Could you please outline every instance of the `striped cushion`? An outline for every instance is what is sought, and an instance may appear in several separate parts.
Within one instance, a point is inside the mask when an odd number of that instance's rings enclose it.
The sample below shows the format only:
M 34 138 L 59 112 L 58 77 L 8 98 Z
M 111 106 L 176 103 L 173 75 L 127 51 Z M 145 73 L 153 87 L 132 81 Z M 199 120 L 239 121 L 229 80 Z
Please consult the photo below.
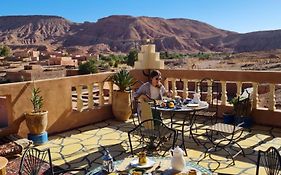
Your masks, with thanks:
M 222 123 L 218 123 L 216 124 L 215 124 L 209 127 L 208 129 L 213 131 L 217 131 L 230 134 L 233 132 L 234 128 L 235 126 L 235 130 L 234 132 L 236 132 L 241 130 L 244 128 L 236 126 Z

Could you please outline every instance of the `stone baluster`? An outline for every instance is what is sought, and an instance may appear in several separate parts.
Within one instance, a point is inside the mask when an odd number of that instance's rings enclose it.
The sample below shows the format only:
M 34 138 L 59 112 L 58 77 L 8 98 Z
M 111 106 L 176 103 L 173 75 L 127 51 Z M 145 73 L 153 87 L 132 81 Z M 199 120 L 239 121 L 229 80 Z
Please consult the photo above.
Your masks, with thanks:
M 253 87 L 253 92 L 252 96 L 253 102 L 253 108 L 256 109 L 258 108 L 258 83 L 252 83 Z
M 167 91 L 169 90 L 169 79 L 167 77 L 164 82 L 164 86 Z
M 103 92 L 104 82 L 100 82 L 99 84 L 98 82 L 99 88 L 99 106 L 105 105 L 104 104 L 104 93 Z
M 242 87 L 242 82 L 236 82 L 237 88 L 236 97 L 237 95 L 237 97 L 241 95 Z
M 270 84 L 269 87 L 270 87 L 269 98 L 269 108 L 268 109 L 272 111 L 274 111 L 276 109 L 275 104 L 276 103 L 275 96 L 275 84 Z
M 188 98 L 188 94 L 189 96 L 188 91 L 188 80 L 187 79 L 183 79 L 183 98 Z
M 79 85 L 74 88 L 76 88 L 77 98 L 77 111 L 82 112 L 83 110 L 83 106 L 82 91 L 82 85 Z
M 212 98 L 213 98 L 212 94 L 213 88 L 212 86 L 213 84 L 211 80 L 208 80 L 207 83 L 208 88 L 207 91 L 207 97 L 206 98 L 207 102 L 211 103 Z
M 200 93 L 200 89 L 199 84 L 198 84 L 200 80 L 194 80 L 195 86 L 195 93 Z
M 177 96 L 176 82 L 176 80 L 174 77 L 172 80 L 172 96 L 174 99 L 176 95 Z
M 94 83 L 90 83 L 92 84 L 87 85 L 88 95 L 88 108 L 92 109 L 93 107 L 93 103 L 94 105 L 93 100 L 93 87 Z
M 109 81 L 108 83 L 109 87 L 109 104 L 112 104 L 112 100 L 113 86 L 113 82 Z
M 221 97 L 221 105 L 224 105 L 225 107 L 227 100 L 227 91 L 226 84 L 227 86 L 226 81 L 221 81 L 222 94 Z

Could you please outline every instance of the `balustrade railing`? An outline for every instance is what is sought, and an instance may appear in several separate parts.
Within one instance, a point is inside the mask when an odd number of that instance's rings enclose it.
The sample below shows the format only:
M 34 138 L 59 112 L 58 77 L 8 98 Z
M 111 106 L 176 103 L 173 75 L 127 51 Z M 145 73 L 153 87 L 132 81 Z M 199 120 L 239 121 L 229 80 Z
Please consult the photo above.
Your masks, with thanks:
M 7 128 L 0 130 L 0 135 L 15 133 L 23 135 L 27 133 L 27 127 L 21 124 L 24 120 L 24 113 L 32 111 L 32 106 L 30 102 L 31 92 L 34 85 L 40 88 L 44 101 L 44 109 L 49 111 L 48 116 L 48 130 L 50 133 L 57 132 L 81 126 L 113 117 L 111 109 L 113 86 L 112 82 L 106 80 L 113 73 L 109 72 L 82 76 L 78 76 L 55 79 L 35 81 L 36 82 L 25 82 L 0 85 L 0 96 L 5 96 L 8 119 L 9 126 Z M 168 70 L 162 69 L 162 75 L 163 83 L 166 88 L 172 90 L 174 96 L 180 95 L 184 97 L 192 97 L 192 93 L 198 91 L 196 84 L 202 79 L 207 77 L 219 82 L 221 91 L 219 111 L 220 114 L 225 111 L 233 107 L 227 102 L 230 96 L 240 95 L 242 91 L 245 87 L 252 87 L 253 108 L 252 115 L 255 122 L 262 124 L 277 126 L 281 126 L 280 119 L 281 119 L 280 100 L 275 98 L 281 94 L 281 72 L 265 72 L 243 71 L 226 71 L 204 70 Z M 146 81 L 149 79 L 143 74 L 143 70 L 131 70 L 130 73 L 134 76 L 136 80 Z M 211 98 L 210 93 L 210 88 L 207 92 L 208 98 Z
M 220 89 L 219 114 L 222 115 L 222 113 L 228 110 L 231 110 L 232 106 L 228 101 L 232 98 L 241 94 L 245 88 L 251 87 L 253 88 L 252 95 L 253 110 L 252 115 L 254 119 L 257 123 L 270 125 L 281 126 L 280 120 L 281 118 L 281 99 L 276 100 L 276 92 L 281 93 L 281 88 L 280 86 L 281 82 L 280 75 L 281 77 L 281 72 L 240 71 L 227 71 L 205 70 L 167 70 L 160 70 L 162 74 L 163 83 L 166 89 L 172 90 L 172 96 L 174 97 L 180 94 L 184 98 L 188 97 L 192 98 L 192 93 L 200 91 L 196 85 L 201 79 L 208 78 L 212 79 L 219 83 Z M 131 73 L 138 79 L 145 79 L 144 75 L 140 72 L 143 70 L 132 70 Z M 206 91 L 207 98 L 211 98 L 211 88 Z

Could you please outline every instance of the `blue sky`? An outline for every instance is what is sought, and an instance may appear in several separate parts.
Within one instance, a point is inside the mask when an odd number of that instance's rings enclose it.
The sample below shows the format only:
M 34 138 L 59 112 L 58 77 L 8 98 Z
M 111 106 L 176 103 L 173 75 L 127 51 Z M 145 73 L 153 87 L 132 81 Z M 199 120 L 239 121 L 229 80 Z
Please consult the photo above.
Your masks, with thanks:
M 222 29 L 230 30 L 243 33 L 252 31 L 281 29 L 281 0 L 0 0 L 0 16 L 15 15 L 54 15 L 61 16 L 72 21 L 77 22 L 91 21 L 95 22 L 97 19 L 112 15 L 152 16 L 154 17 L 173 18 L 185 18 L 198 20 Z

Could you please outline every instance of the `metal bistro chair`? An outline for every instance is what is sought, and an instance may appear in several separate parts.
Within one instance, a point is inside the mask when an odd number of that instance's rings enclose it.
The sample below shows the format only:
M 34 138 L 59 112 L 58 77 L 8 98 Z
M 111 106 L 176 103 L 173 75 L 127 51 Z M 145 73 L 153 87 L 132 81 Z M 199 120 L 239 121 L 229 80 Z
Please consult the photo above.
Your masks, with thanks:
M 203 79 L 197 83 L 197 92 L 199 89 L 199 92 L 201 96 L 201 101 L 206 101 L 210 104 L 209 105 L 208 109 L 196 112 L 196 116 L 198 116 L 209 117 L 206 119 L 211 121 L 211 124 L 217 123 L 218 109 L 218 103 L 220 96 L 219 87 L 219 83 L 209 78 L 205 78 Z M 215 118 L 215 123 L 214 121 Z
M 169 149 L 174 147 L 176 140 L 177 135 L 176 130 L 170 128 L 164 124 L 161 120 L 155 119 L 149 119 L 142 122 L 137 126 L 130 131 L 128 133 L 129 143 L 132 156 L 133 155 L 137 154 L 139 152 L 145 151 L 149 155 L 161 155 L 162 151 L 164 151 L 163 156 L 164 156 Z M 136 149 L 135 151 L 133 147 L 133 146 L 133 142 L 139 145 L 134 145 Z
M 262 163 L 265 169 L 266 174 L 269 175 L 281 175 L 281 158 L 280 154 L 276 148 L 272 147 L 271 147 L 264 151 L 259 150 L 258 153 L 257 164 L 256 175 L 259 175 L 259 168 L 261 163 Z
M 19 175 L 38 175 L 45 174 L 52 175 L 59 174 L 72 171 L 87 171 L 83 168 L 77 169 L 70 169 L 57 171 L 55 172 L 53 168 L 50 150 L 49 148 L 42 150 L 40 150 L 34 147 L 31 147 L 25 151 L 22 157 L 19 170 Z M 42 167 L 45 167 L 43 166 L 46 162 L 44 161 L 46 160 L 49 159 L 48 166 L 49 164 L 49 168 L 45 173 Z
M 206 144 L 202 145 L 206 148 L 205 154 L 203 158 L 199 160 L 199 162 L 208 156 L 213 160 L 215 160 L 219 164 L 217 168 L 213 169 L 215 170 L 219 168 L 220 164 L 218 160 L 214 159 L 211 154 L 219 151 L 222 150 L 227 154 L 225 158 L 231 158 L 232 162 L 228 165 L 234 165 L 235 163 L 234 158 L 241 153 L 242 153 L 245 158 L 245 153 L 243 149 L 238 142 L 243 133 L 244 129 L 242 126 L 244 125 L 243 117 L 244 116 L 239 114 L 248 113 L 244 111 L 249 109 L 250 108 L 245 108 L 245 105 L 248 105 L 250 100 L 251 100 L 249 96 L 248 98 L 243 98 L 241 101 L 238 97 L 236 112 L 235 110 L 236 117 L 235 115 L 235 121 L 233 124 L 217 123 L 211 126 L 206 129 L 206 135 L 208 139 L 212 146 L 207 148 Z M 237 152 L 233 155 L 231 152 L 231 150 Z M 237 145 L 237 148 L 233 147 Z

